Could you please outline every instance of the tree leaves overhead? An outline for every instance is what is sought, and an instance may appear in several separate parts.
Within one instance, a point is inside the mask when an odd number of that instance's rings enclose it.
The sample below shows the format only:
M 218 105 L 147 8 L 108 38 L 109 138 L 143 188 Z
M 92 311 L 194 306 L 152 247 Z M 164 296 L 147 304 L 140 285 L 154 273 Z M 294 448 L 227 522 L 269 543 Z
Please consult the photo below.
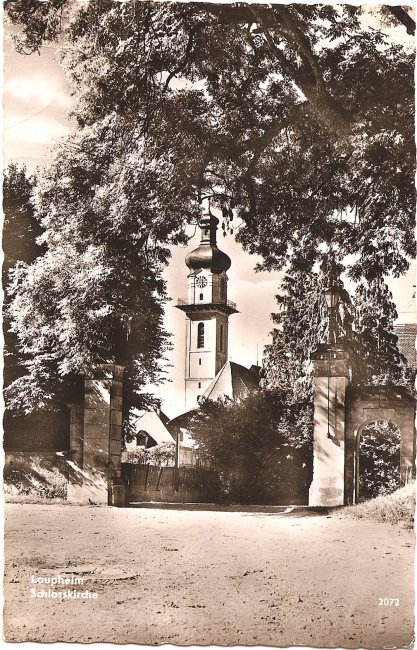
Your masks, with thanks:
M 414 251 L 414 115 L 413 43 L 406 33 L 412 26 L 403 13 L 380 12 L 373 17 L 350 5 L 272 5 L 124 2 L 97 0 L 81 3 L 70 0 L 17 0 L 7 5 L 7 17 L 21 28 L 15 39 L 20 52 L 37 52 L 43 43 L 57 42 L 74 97 L 77 131 L 57 144 L 50 167 L 40 176 L 33 206 L 45 232 L 41 239 L 46 251 L 31 265 L 19 264 L 14 271 L 11 310 L 14 331 L 29 359 L 26 396 L 30 399 L 52 374 L 82 373 L 101 361 L 126 362 L 132 386 L 155 380 L 167 337 L 162 327 L 162 306 L 166 296 L 161 273 L 168 260 L 167 244 L 186 242 L 185 225 L 199 221 L 204 197 L 222 212 L 224 229 L 237 228 L 237 238 L 249 252 L 261 255 L 265 269 L 297 269 L 312 278 L 314 266 L 330 248 L 340 261 L 348 255 L 351 276 L 371 282 L 389 272 L 403 274 Z M 387 16 L 396 26 L 396 41 L 384 33 Z
M 283 268 L 290 257 L 307 247 L 310 266 L 320 255 L 319 243 L 334 243 L 340 255 L 356 254 L 350 270 L 354 278 L 372 278 L 391 271 L 400 275 L 407 267 L 407 256 L 413 256 L 414 186 L 414 95 L 412 39 L 407 35 L 413 21 L 403 9 L 364 14 L 361 8 L 347 5 L 267 5 L 91 1 L 87 3 L 18 0 L 8 6 L 9 19 L 22 26 L 20 49 L 36 51 L 41 42 L 60 38 L 63 63 L 78 99 L 74 112 L 81 130 L 91 129 L 90 158 L 100 154 L 103 139 L 111 139 L 120 158 L 133 176 L 132 195 L 140 187 L 140 208 L 147 204 L 147 223 L 159 213 L 167 236 L 180 237 L 184 223 L 198 218 L 201 198 L 208 195 L 218 208 L 234 206 L 234 214 L 243 220 L 237 236 L 248 251 L 262 255 L 265 268 Z M 387 19 L 397 35 L 403 36 L 404 43 L 393 42 L 389 30 L 385 30 Z M 133 233 L 138 224 L 127 221 Z

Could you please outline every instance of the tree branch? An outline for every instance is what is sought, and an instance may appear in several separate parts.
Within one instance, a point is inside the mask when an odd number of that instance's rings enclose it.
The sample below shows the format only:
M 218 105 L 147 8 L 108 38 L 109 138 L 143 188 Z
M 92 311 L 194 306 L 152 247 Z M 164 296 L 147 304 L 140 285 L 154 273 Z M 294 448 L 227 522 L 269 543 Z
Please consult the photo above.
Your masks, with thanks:
M 195 32 L 202 27 L 205 23 L 200 23 L 194 26 L 190 31 L 187 44 L 184 55 L 183 60 L 169 75 L 166 81 L 163 90 L 163 94 L 167 91 L 170 81 L 180 72 L 185 68 L 188 62 L 189 56 L 192 50 L 194 37 Z
M 349 136 L 352 123 L 352 116 L 328 91 L 315 55 L 307 38 L 299 28 L 295 19 L 286 8 L 280 5 L 279 10 L 285 22 L 285 29 L 277 21 L 275 26 L 280 34 L 302 57 L 307 69 L 306 71 L 301 71 L 285 57 L 284 53 L 278 48 L 272 37 L 264 17 L 264 13 L 257 6 L 253 5 L 251 10 L 262 30 L 270 50 L 275 56 L 282 68 L 283 72 L 289 76 L 299 88 L 307 99 L 318 122 L 340 139 L 345 139 Z
M 275 55 L 284 71 L 296 81 L 298 74 L 298 70 L 285 56 L 275 43 L 270 33 L 264 17 L 261 13 L 256 5 L 251 5 L 250 8 L 258 24 L 262 27 L 264 36 L 271 52 Z
M 393 14 L 398 21 L 403 24 L 406 28 L 407 33 L 414 36 L 416 29 L 416 23 L 408 13 L 400 6 L 387 6 L 388 11 Z

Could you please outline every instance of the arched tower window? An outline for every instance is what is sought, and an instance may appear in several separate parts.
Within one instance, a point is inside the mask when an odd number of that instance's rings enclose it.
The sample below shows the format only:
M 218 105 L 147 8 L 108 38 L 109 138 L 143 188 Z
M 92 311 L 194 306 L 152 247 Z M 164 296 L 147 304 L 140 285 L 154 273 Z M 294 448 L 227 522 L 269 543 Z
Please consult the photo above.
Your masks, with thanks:
M 224 329 L 223 324 L 220 324 L 219 341 L 219 348 L 220 352 L 223 352 L 224 340 Z
M 197 347 L 199 348 L 203 348 L 204 346 L 204 323 L 200 323 L 198 324 L 197 337 Z

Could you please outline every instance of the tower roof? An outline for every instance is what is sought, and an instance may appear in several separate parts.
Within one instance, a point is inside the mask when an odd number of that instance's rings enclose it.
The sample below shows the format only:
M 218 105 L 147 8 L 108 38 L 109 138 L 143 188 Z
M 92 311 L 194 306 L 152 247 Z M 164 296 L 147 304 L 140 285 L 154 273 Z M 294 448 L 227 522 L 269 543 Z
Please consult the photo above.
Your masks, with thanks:
M 200 269 L 207 269 L 214 273 L 220 273 L 229 269 L 231 265 L 231 261 L 228 255 L 218 249 L 217 245 L 216 236 L 217 227 L 219 220 L 213 215 L 205 214 L 200 222 L 201 234 L 201 238 L 200 245 L 186 256 L 186 264 L 192 273 Z

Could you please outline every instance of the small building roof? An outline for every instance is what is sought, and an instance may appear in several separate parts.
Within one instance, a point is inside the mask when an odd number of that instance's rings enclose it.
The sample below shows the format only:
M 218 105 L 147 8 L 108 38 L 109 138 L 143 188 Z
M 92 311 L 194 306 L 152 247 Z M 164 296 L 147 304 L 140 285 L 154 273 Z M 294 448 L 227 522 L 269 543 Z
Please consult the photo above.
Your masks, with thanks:
M 163 443 L 174 442 L 174 439 L 164 424 L 170 420 L 162 412 L 159 414 L 154 411 L 147 411 L 135 421 L 134 425 L 136 433 L 143 431 L 147 433 L 158 445 Z

